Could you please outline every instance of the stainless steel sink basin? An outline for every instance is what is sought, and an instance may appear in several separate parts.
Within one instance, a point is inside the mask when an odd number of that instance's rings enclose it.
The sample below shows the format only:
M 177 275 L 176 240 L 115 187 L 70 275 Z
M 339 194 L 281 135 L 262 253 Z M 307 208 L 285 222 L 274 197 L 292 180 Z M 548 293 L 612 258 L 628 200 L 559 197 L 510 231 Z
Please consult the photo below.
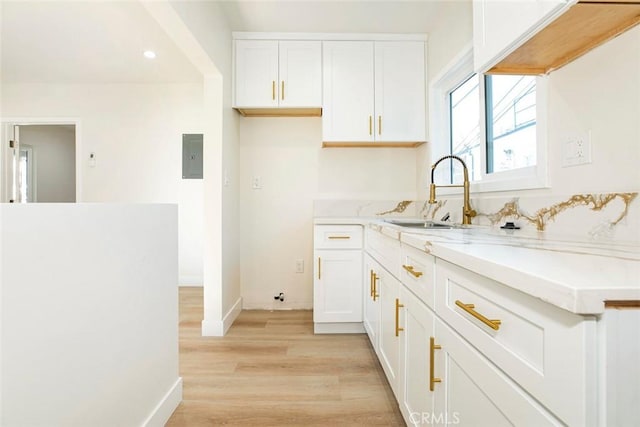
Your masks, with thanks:
M 408 228 L 417 229 L 450 229 L 454 227 L 453 224 L 440 223 L 432 221 L 409 219 L 385 219 L 384 221 L 390 224 Z

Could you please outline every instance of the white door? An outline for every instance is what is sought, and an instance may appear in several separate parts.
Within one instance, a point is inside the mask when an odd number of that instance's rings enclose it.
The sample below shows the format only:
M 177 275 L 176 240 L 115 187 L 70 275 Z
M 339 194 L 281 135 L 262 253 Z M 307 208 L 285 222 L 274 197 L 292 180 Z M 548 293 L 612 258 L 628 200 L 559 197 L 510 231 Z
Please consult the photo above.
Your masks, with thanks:
M 322 64 L 321 41 L 279 41 L 279 106 L 291 108 L 315 107 L 320 108 L 322 104 Z
M 400 409 L 408 425 L 426 425 L 422 421 L 423 414 L 432 414 L 434 405 L 434 391 L 430 390 L 430 337 L 434 336 L 434 313 L 402 285 L 400 292 L 400 298 L 404 306 L 404 331 L 400 336 L 400 376 L 399 395 Z
M 332 41 L 323 43 L 323 141 L 344 142 L 365 142 L 374 140 L 374 46 L 373 42 L 365 41 Z
M 380 308 L 378 282 L 377 274 L 381 269 L 377 263 L 368 255 L 365 255 L 365 268 L 364 273 L 365 283 L 363 309 L 363 324 L 374 350 L 378 353 L 378 339 Z
M 379 142 L 426 142 L 426 90 L 425 43 L 417 41 L 399 41 L 395 42 L 375 42 L 375 140 Z
M 235 66 L 235 107 L 278 107 L 278 42 L 265 40 L 235 40 L 235 53 L 236 57 Z
M 379 351 L 380 361 L 384 371 L 395 395 L 398 396 L 397 390 L 399 373 L 400 341 L 399 336 L 402 332 L 402 308 L 398 305 L 403 303 L 399 300 L 399 289 L 400 285 L 399 281 L 385 270 L 382 268 L 378 275 L 378 280 L 380 300 L 380 322 Z
M 362 250 L 316 250 L 315 254 L 314 301 L 314 322 L 362 322 Z

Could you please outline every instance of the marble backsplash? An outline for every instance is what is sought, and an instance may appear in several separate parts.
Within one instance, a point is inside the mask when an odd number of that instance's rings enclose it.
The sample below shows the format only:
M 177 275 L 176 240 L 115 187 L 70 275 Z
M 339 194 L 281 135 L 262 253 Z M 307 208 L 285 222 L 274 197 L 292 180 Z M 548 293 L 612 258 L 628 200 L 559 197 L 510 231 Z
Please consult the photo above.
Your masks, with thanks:
M 585 238 L 591 240 L 611 240 L 636 243 L 640 243 L 640 199 L 637 192 L 626 193 L 578 194 L 561 196 L 511 197 L 493 197 L 471 198 L 471 204 L 478 214 L 473 220 L 473 224 L 500 227 L 506 222 L 513 222 L 524 232 L 538 234 L 542 233 L 548 237 Z M 449 212 L 451 222 L 461 223 L 462 207 L 462 198 L 442 198 L 435 204 L 429 204 L 425 201 L 317 200 L 314 204 L 314 216 L 321 217 L 416 217 L 432 220 L 439 220 Z

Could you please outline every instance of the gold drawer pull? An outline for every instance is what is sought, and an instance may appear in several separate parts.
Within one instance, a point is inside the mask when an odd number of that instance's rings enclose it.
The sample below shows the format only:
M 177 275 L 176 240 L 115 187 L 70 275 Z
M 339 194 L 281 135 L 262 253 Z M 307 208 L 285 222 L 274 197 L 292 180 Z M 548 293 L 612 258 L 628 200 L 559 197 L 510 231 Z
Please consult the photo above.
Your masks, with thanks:
M 370 270 L 370 297 L 373 298 L 374 294 L 374 274 L 375 274 L 373 270 Z
M 434 362 L 435 350 L 441 349 L 441 345 L 435 344 L 435 338 L 430 336 L 430 391 L 434 392 L 435 383 L 440 383 L 442 382 L 441 378 L 437 378 L 433 375 L 435 375 L 435 360 Z
M 372 116 L 369 116 L 369 135 L 372 135 Z
M 321 278 L 321 259 L 322 258 L 318 257 L 318 280 L 322 279 Z
M 397 337 L 399 336 L 399 332 L 404 331 L 404 328 L 400 327 L 399 324 L 399 309 L 403 307 L 404 307 L 404 305 L 400 303 L 398 298 L 396 298 L 395 303 L 395 336 Z
M 373 296 L 373 301 L 376 301 L 379 296 L 379 295 L 377 291 L 377 280 L 379 279 L 376 273 L 374 271 L 373 276 L 373 291 L 372 298 Z
M 421 277 L 423 274 L 422 272 L 416 271 L 415 271 L 413 266 L 409 265 L 402 265 L 402 268 L 412 275 L 417 278 Z
M 351 238 L 350 236 L 328 236 L 328 239 L 334 240 L 341 239 L 345 239 L 347 240 Z
M 462 308 L 463 310 L 482 322 L 486 325 L 495 330 L 499 330 L 502 321 L 495 319 L 489 319 L 481 314 L 474 310 L 475 306 L 474 304 L 466 304 L 460 301 L 461 300 L 456 300 L 455 303 L 458 307 Z
M 274 81 L 272 81 L 272 100 L 275 100 L 276 98 L 276 82 Z
M 381 135 L 382 129 L 382 118 L 380 115 L 378 118 L 378 134 Z
M 281 99 L 284 100 L 285 98 L 285 84 L 284 79 L 281 83 Z

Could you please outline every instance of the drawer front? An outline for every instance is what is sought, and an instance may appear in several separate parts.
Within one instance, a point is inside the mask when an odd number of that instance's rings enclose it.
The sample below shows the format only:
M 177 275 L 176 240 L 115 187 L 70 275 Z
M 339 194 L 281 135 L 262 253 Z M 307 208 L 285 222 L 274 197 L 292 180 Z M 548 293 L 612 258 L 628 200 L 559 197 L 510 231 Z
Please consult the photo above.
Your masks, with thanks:
M 367 229 L 366 234 L 366 252 L 374 259 L 392 274 L 396 278 L 400 278 L 400 263 L 401 259 L 400 244 L 400 240 L 395 240 L 372 229 Z
M 570 425 L 591 425 L 596 418 L 596 365 L 593 350 L 596 345 L 595 318 L 576 315 L 565 311 L 494 281 L 438 259 L 436 263 L 436 285 L 435 308 L 437 314 L 469 342 L 563 421 Z
M 314 228 L 314 247 L 317 249 L 362 249 L 363 245 L 363 227 L 359 225 L 316 225 Z
M 400 279 L 402 283 L 428 306 L 432 309 L 434 308 L 435 289 L 434 285 L 435 277 L 435 258 L 432 256 L 403 243 L 401 251 L 401 271 Z

